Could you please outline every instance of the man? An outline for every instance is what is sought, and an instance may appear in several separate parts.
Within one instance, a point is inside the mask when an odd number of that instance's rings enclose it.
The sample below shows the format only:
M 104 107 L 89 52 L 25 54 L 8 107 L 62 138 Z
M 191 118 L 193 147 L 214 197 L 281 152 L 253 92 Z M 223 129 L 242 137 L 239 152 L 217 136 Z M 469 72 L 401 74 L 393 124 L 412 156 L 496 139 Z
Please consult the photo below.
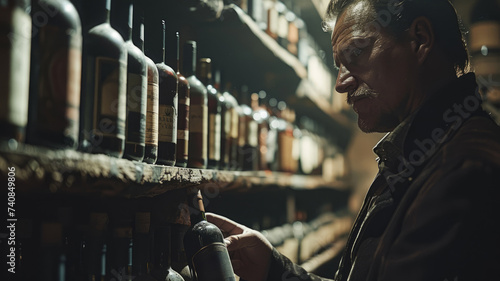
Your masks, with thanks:
M 335 62 L 339 69 L 336 91 L 347 94 L 347 99 L 358 115 L 358 125 L 364 132 L 390 132 L 373 148 L 378 157 L 379 172 L 368 192 L 349 236 L 335 280 L 392 280 L 396 281 L 425 280 L 498 280 L 500 260 L 499 208 L 494 205 L 500 193 L 500 129 L 482 109 L 474 74 L 468 72 L 469 58 L 454 9 L 448 0 L 331 0 L 327 14 L 336 20 L 331 36 Z M 229 235 L 226 239 L 236 273 L 246 280 L 327 280 L 305 271 L 280 254 L 257 232 L 218 215 L 210 214 L 207 218 Z

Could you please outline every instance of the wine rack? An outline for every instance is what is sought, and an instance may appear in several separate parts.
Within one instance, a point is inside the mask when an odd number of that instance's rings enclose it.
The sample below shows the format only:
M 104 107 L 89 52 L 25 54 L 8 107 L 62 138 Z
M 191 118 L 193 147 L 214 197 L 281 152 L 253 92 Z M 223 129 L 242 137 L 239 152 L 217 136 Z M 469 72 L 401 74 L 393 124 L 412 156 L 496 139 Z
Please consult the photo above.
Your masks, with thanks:
M 334 179 L 320 175 L 304 175 L 270 171 L 236 171 L 182 168 L 149 164 L 98 154 L 91 154 L 68 149 L 54 149 L 24 144 L 14 145 L 3 141 L 0 145 L 0 182 L 7 182 L 9 168 L 15 168 L 16 195 L 20 208 L 26 208 L 22 216 L 30 218 L 29 210 L 41 210 L 45 207 L 57 210 L 56 202 L 76 202 L 81 205 L 106 204 L 111 202 L 120 206 L 135 205 L 139 200 L 146 199 L 153 209 L 165 210 L 164 220 L 175 225 L 188 226 L 190 222 L 187 208 L 180 208 L 189 196 L 202 189 L 214 197 L 207 196 L 213 203 L 206 209 L 228 216 L 233 213 L 226 201 L 233 201 L 235 205 L 252 197 L 247 203 L 257 209 L 266 206 L 265 211 L 277 217 L 255 228 L 261 230 L 291 222 L 297 219 L 299 197 L 307 201 L 324 200 L 319 193 L 310 197 L 302 195 L 311 191 L 326 190 L 335 191 L 334 212 L 346 208 L 350 187 L 342 178 Z M 326 96 L 333 88 L 320 89 L 308 76 L 308 70 L 301 62 L 259 28 L 252 18 L 235 5 L 225 6 L 217 20 L 193 24 L 188 32 L 184 32 L 183 41 L 196 39 L 199 44 L 201 56 L 211 57 L 223 67 L 230 70 L 227 79 L 237 81 L 243 76 L 256 88 L 265 90 L 275 97 L 286 101 L 300 115 L 306 116 L 329 128 L 328 137 L 342 152 L 348 145 L 351 134 L 352 120 L 348 112 Z M 323 222 L 310 228 L 299 237 L 289 237 L 274 246 L 297 257 L 294 261 L 302 263 L 308 270 L 314 271 L 338 255 L 350 227 L 351 215 L 344 215 L 317 219 Z M 159 7 L 150 14 L 172 12 L 176 9 L 159 9 L 164 6 L 173 5 L 172 1 L 154 1 Z M 311 246 L 308 241 L 324 236 L 328 232 L 334 235 Z M 154 38 L 145 44 L 157 45 L 158 38 Z M 110 210 L 116 209 L 115 204 L 105 207 Z M 238 221 L 238 213 L 231 217 Z M 334 76 L 326 70 L 325 75 Z M 274 194 L 263 201 L 270 193 Z

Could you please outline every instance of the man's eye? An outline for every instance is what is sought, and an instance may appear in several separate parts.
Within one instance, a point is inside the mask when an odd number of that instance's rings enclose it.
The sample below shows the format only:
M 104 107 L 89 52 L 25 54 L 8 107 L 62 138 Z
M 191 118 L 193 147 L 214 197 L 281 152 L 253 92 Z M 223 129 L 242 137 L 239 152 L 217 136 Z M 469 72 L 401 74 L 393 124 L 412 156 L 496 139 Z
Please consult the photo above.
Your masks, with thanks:
M 356 57 L 360 56 L 362 52 L 362 50 L 358 48 L 353 48 L 351 52 L 351 54 L 355 56 Z

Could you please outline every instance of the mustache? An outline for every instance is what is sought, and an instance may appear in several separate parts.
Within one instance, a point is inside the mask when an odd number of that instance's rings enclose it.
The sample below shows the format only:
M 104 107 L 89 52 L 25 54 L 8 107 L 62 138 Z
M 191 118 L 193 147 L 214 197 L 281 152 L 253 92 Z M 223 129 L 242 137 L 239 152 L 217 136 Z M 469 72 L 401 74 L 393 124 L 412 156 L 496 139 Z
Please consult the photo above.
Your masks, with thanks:
M 368 97 L 372 97 L 376 96 L 376 92 L 373 91 L 373 90 L 365 88 L 359 88 L 355 91 L 353 92 L 348 94 L 347 97 L 347 103 L 350 105 L 352 105 L 354 101 L 360 98 Z

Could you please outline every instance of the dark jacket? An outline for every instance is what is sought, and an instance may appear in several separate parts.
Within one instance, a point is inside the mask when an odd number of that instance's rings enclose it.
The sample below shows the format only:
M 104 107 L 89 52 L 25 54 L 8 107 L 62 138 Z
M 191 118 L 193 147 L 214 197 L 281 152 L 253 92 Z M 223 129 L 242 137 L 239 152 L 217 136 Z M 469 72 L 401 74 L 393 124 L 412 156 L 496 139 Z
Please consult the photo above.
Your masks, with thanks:
M 376 146 L 375 151 L 379 156 L 379 173 L 370 188 L 349 236 L 335 280 L 431 281 L 500 280 L 500 209 L 497 205 L 500 198 L 500 128 L 482 109 L 474 74 L 466 74 L 437 93 L 414 114 L 385 138 Z M 274 250 L 268 280 L 327 280 L 306 272 Z

